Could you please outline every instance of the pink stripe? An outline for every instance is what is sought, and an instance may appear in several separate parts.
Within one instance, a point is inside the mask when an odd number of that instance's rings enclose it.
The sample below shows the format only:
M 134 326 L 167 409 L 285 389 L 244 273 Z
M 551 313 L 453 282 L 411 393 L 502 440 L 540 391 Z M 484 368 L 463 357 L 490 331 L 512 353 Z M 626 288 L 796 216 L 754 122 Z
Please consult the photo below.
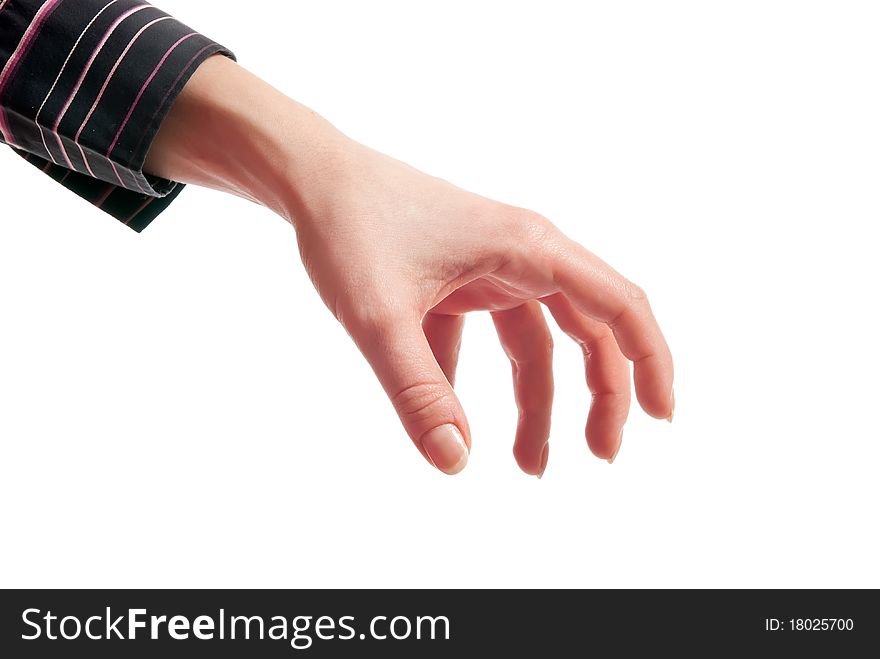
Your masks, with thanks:
M 107 184 L 107 187 L 103 193 L 92 203 L 100 209 L 104 203 L 110 195 L 116 188 L 116 186 L 112 184 Z
M 136 6 L 128 10 L 115 20 L 104 35 L 96 48 L 90 57 L 79 78 L 53 126 L 53 130 L 56 134 L 56 138 L 69 168 L 74 169 L 64 147 L 60 137 L 57 133 L 59 126 L 75 97 L 79 91 L 86 76 L 95 60 L 112 34 L 121 23 L 127 18 L 133 14 L 151 6 L 145 4 Z
M 87 170 L 90 176 L 97 178 L 94 173 L 91 167 L 87 157 L 82 146 L 76 143 Z
M 178 84 L 182 78 L 187 72 L 192 64 L 198 58 L 207 50 L 213 46 L 213 44 L 209 44 L 195 53 L 186 65 L 182 68 L 172 84 L 168 88 L 160 103 L 157 106 L 150 120 L 146 125 L 147 129 L 152 126 L 157 116 L 164 106 L 171 93 L 177 88 Z M 132 154 L 138 153 L 143 140 L 147 137 L 147 132 L 144 132 L 141 137 Z
M 49 0 L 40 7 L 33 20 L 26 30 L 20 42 L 0 73 L 0 96 L 1 98 L 9 81 L 17 71 L 21 61 L 28 52 L 34 40 L 41 30 L 45 22 L 51 14 L 63 0 Z M 0 133 L 7 144 L 13 144 L 5 112 L 0 106 Z
M 93 114 L 104 94 L 112 78 L 120 65 L 122 61 L 134 44 L 147 29 L 160 22 L 171 19 L 171 16 L 164 16 L 151 21 L 138 30 L 117 59 L 105 80 L 95 100 L 74 137 L 74 142 L 79 148 L 85 160 L 85 154 L 82 147 L 79 143 L 79 139 L 85 127 Z M 121 185 L 125 186 L 114 164 L 110 163 Z M 86 163 L 88 167 L 87 159 Z M 90 166 L 89 170 L 91 174 Z
M 107 157 L 109 158 L 123 131 L 145 91 L 167 59 L 178 46 L 186 40 L 197 34 L 196 32 L 191 32 L 181 38 L 171 46 L 161 59 L 141 88 L 119 128 L 107 152 Z
M 127 225 L 145 209 L 145 208 L 158 198 L 153 196 L 154 197 L 149 197 L 128 217 L 122 222 Z
M 110 163 L 114 173 L 121 186 L 127 187 L 123 181 L 119 171 L 117 168 L 115 163 L 110 159 Z M 135 178 L 135 183 L 138 189 L 142 192 L 144 192 L 143 188 Z

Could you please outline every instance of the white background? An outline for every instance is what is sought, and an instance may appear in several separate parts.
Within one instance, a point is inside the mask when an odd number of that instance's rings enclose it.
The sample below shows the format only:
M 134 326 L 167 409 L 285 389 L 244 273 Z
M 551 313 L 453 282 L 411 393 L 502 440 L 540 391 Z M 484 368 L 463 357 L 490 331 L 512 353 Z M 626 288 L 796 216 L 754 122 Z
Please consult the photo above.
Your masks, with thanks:
M 409 442 L 369 368 L 316 296 L 297 259 L 294 232 L 284 221 L 246 201 L 191 187 L 140 236 L 96 210 L 5 149 L 0 154 L 0 535 L 0 582 L 3 586 L 280 587 L 570 587 L 879 587 L 878 474 L 877 225 L 880 215 L 880 15 L 875 2 L 783 2 L 263 2 L 163 0 L 160 6 L 236 51 L 240 61 L 359 140 L 479 193 L 537 210 L 647 290 L 676 359 L 676 417 L 672 426 L 633 409 L 615 465 L 590 456 L 582 433 L 588 401 L 579 349 L 556 331 L 557 391 L 549 465 L 543 481 L 520 473 L 511 454 L 515 419 L 508 365 L 486 314 L 468 318 L 457 386 L 471 422 L 474 448 L 467 470 L 453 479 L 431 469 Z

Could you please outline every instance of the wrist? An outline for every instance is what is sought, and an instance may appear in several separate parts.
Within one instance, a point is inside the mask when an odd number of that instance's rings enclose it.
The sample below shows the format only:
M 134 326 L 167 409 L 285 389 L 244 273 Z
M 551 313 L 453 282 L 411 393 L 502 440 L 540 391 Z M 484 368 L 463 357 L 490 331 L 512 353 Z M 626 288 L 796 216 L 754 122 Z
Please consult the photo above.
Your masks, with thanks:
M 209 58 L 198 69 L 179 96 L 164 122 L 151 147 L 145 167 L 150 173 L 177 181 L 205 186 L 244 197 L 269 208 L 292 223 L 316 204 L 319 191 L 344 158 L 349 140 L 318 114 L 294 101 L 223 55 Z

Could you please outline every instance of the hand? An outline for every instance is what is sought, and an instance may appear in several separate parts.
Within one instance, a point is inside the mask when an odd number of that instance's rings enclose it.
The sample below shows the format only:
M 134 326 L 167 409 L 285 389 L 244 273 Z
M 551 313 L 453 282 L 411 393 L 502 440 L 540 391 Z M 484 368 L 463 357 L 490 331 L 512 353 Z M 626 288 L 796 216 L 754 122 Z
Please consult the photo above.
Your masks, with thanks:
M 593 454 L 611 461 L 617 452 L 630 403 L 629 359 L 635 363 L 636 394 L 644 410 L 663 419 L 672 414 L 672 359 L 643 292 L 535 213 L 498 203 L 464 191 L 343 137 L 330 173 L 313 181 L 295 220 L 303 262 L 324 302 L 343 324 L 373 368 L 412 440 L 430 462 L 448 474 L 463 469 L 471 442 L 466 416 L 452 388 L 465 313 L 478 310 L 490 310 L 501 342 L 512 364 L 519 421 L 513 453 L 524 472 L 541 476 L 546 465 L 553 389 L 551 336 L 539 303 L 545 304 L 560 327 L 583 347 L 589 388 L 594 396 L 585 433 Z
M 629 360 L 634 363 L 635 388 L 640 406 L 651 416 L 671 419 L 674 405 L 672 358 L 643 291 L 537 214 L 474 195 L 352 141 L 317 116 L 223 58 L 213 58 L 204 64 L 177 102 L 155 142 L 147 165 L 163 176 L 220 188 L 263 203 L 291 221 L 296 228 L 303 263 L 326 305 L 347 330 L 372 367 L 395 408 L 408 435 L 429 462 L 445 473 L 455 474 L 465 466 L 472 441 L 467 420 L 453 387 L 465 313 L 478 310 L 491 311 L 500 341 L 513 366 L 515 397 L 520 416 L 513 451 L 521 470 L 540 477 L 546 468 L 553 388 L 551 335 L 541 310 L 544 304 L 560 328 L 582 346 L 592 401 L 586 427 L 587 444 L 596 456 L 612 461 L 617 453 L 630 404 Z M 228 147 L 218 151 L 213 132 L 223 135 Z M 215 79 L 213 70 L 227 69 Z

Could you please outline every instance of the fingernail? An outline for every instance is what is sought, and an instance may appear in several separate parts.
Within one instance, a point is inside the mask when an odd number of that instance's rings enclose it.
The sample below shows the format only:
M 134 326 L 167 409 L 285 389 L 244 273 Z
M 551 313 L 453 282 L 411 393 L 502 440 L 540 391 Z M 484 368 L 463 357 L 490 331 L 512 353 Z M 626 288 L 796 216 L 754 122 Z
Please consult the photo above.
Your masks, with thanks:
M 458 428 L 452 424 L 445 424 L 435 428 L 423 435 L 421 442 L 423 448 L 435 466 L 446 474 L 452 475 L 461 471 L 467 463 L 469 451 L 465 442 Z
M 549 454 L 549 442 L 544 447 L 542 452 L 539 472 L 536 478 L 541 479 L 543 475 L 547 465 Z
M 607 459 L 608 464 L 612 464 L 616 458 L 622 444 L 622 438 L 623 430 L 621 430 L 618 441 L 617 446 L 614 451 L 611 457 Z
M 671 395 L 672 398 L 671 411 L 668 417 L 667 416 L 667 421 L 672 424 L 675 406 L 675 402 L 674 389 Z

